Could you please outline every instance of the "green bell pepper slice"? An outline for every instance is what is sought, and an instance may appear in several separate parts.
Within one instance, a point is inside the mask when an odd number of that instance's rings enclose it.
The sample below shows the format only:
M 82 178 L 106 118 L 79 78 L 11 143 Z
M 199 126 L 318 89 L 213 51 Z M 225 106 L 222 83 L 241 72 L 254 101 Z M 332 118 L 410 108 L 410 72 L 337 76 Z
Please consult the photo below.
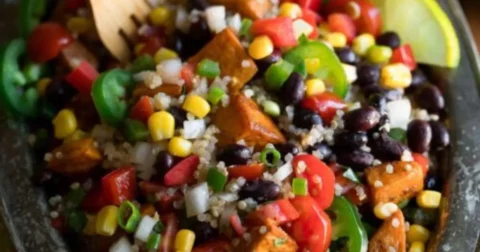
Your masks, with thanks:
M 300 66 L 305 63 L 305 59 L 312 58 L 318 58 L 320 62 L 320 68 L 314 75 L 319 78 L 326 79 L 328 82 L 333 84 L 333 92 L 343 99 L 348 92 L 349 86 L 344 70 L 340 61 L 332 49 L 320 41 L 303 41 L 301 44 L 284 53 L 284 59 L 297 67 L 297 71 L 302 68 Z
M 22 39 L 16 39 L 9 42 L 0 52 L 0 102 L 4 108 L 6 108 L 12 115 L 17 116 L 33 117 L 37 115 L 38 108 L 37 104 L 39 97 L 35 87 L 26 86 L 27 80 L 20 69 L 19 62 L 21 58 L 24 54 L 26 49 L 25 41 Z
M 22 37 L 27 38 L 36 26 L 40 23 L 42 18 L 45 14 L 47 6 L 47 0 L 22 0 L 20 7 L 20 30 Z
M 343 197 L 335 197 L 333 202 L 328 211 L 333 212 L 335 216 L 332 220 L 332 240 L 336 241 L 342 238 L 348 238 L 346 245 L 347 251 L 358 252 L 366 252 L 368 248 L 368 240 L 367 233 L 361 221 L 360 216 L 355 206 L 349 201 Z
M 93 101 L 98 113 L 102 119 L 110 125 L 117 126 L 127 117 L 127 104 L 124 98 L 129 91 L 133 86 L 134 83 L 132 74 L 127 71 L 119 69 L 114 69 L 100 75 L 94 83 L 92 89 L 92 93 Z

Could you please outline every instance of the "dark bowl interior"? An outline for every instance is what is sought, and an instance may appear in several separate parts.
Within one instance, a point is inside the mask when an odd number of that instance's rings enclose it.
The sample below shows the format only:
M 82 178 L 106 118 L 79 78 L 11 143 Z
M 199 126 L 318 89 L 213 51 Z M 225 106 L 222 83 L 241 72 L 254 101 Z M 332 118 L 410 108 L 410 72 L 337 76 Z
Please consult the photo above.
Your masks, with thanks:
M 462 51 L 460 67 L 453 74 L 450 70 L 427 67 L 430 75 L 446 94 L 447 100 L 452 142 L 451 148 L 438 156 L 440 173 L 443 180 L 443 191 L 445 196 L 434 239 L 429 243 L 429 251 L 456 251 L 460 252 L 475 251 L 480 233 L 480 125 L 480 97 L 479 93 L 480 73 L 476 49 L 460 6 L 456 0 L 439 0 L 456 28 Z M 0 213 L 9 232 L 13 245 L 17 251 L 50 251 L 83 250 L 77 247 L 68 248 L 64 239 L 51 227 L 48 206 L 43 191 L 35 187 L 30 181 L 34 164 L 27 141 L 28 134 L 26 127 L 22 122 L 9 120 L 4 115 L 0 115 Z M 0 44 L 17 35 L 17 0 L 0 0 Z M 6 244 L 0 244 L 1 252 L 5 248 Z

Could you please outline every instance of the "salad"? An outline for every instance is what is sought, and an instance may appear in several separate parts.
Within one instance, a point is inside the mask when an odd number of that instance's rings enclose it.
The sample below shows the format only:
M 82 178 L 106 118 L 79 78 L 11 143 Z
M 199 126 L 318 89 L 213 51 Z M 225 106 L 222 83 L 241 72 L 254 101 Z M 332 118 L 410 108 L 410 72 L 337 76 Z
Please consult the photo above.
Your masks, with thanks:
M 32 180 L 44 189 L 48 197 L 52 226 L 65 236 L 72 250 L 124 252 L 137 251 L 215 252 L 226 251 L 286 252 L 291 251 L 352 251 L 423 252 L 432 236 L 442 203 L 441 182 L 437 173 L 436 156 L 444 154 L 450 144 L 443 91 L 428 79 L 420 63 L 433 63 L 453 68 L 458 60 L 454 34 L 437 42 L 442 46 L 427 48 L 393 19 L 400 15 L 386 15 L 388 8 L 407 10 L 408 1 L 332 0 L 237 0 L 148 1 L 152 7 L 147 23 L 139 24 L 136 39 L 131 47 L 134 57 L 128 62 L 117 61 L 102 44 L 95 28 L 95 22 L 87 0 L 62 0 L 54 3 L 44 0 L 23 0 L 21 8 L 21 37 L 6 44 L 0 52 L 0 103 L 10 116 L 29 123 L 31 132 L 28 138 L 36 158 L 37 169 Z M 433 0 L 417 0 L 414 5 L 432 9 L 431 15 L 441 18 L 442 11 Z M 424 52 L 432 48 L 443 48 L 431 57 Z M 439 27 L 451 25 L 444 19 Z

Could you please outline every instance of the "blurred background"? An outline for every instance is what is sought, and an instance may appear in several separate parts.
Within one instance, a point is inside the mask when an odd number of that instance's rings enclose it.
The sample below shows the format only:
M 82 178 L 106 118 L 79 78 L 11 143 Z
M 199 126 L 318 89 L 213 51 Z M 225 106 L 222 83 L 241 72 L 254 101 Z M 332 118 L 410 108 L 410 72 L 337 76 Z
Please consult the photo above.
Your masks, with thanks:
M 480 8 L 480 0 L 460 0 L 461 3 L 464 11 L 466 15 L 471 28 L 472 33 L 476 41 L 477 47 L 477 49 L 480 48 L 480 15 L 478 15 Z

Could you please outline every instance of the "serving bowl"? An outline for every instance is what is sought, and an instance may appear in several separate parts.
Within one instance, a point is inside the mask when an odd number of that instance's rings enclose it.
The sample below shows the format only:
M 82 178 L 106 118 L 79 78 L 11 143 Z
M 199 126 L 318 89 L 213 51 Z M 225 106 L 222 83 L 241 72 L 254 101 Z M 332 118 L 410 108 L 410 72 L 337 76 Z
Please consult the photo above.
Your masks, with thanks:
M 477 51 L 458 0 L 438 0 L 450 18 L 456 29 L 462 51 L 460 66 L 455 71 L 433 67 L 426 67 L 430 77 L 446 94 L 452 143 L 450 148 L 438 156 L 438 167 L 443 185 L 443 203 L 435 234 L 428 247 L 428 251 L 444 251 L 467 252 L 479 249 L 478 239 L 480 234 L 480 152 L 480 72 Z M 6 251 L 10 248 L 17 251 L 76 251 L 82 249 L 77 247 L 69 247 L 61 235 L 51 227 L 47 201 L 42 189 L 34 186 L 30 179 L 33 172 L 33 159 L 29 148 L 27 127 L 21 121 L 14 121 L 0 114 L 0 217 L 0 225 L 6 227 L 11 244 L 0 239 L 0 251 Z M 19 0 L 0 0 L 0 44 L 17 36 L 17 9 Z

